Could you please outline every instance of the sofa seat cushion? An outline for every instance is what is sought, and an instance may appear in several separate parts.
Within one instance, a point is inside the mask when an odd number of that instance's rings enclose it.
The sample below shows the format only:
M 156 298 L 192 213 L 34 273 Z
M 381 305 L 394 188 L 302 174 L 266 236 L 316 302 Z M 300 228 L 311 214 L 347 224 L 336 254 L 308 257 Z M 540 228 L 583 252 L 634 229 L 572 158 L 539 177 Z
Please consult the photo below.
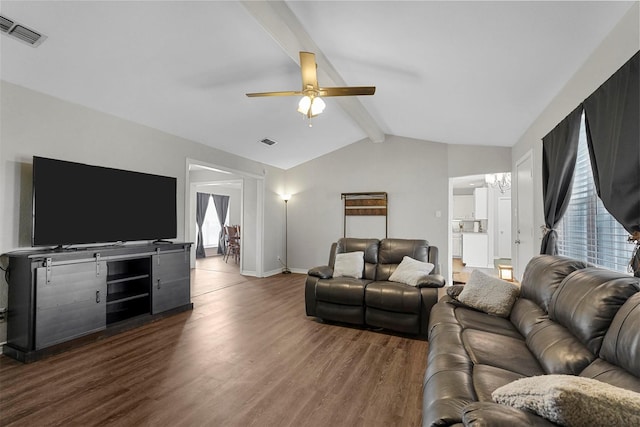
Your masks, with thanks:
M 419 314 L 421 307 L 421 293 L 419 288 L 395 282 L 376 282 L 368 283 L 365 290 L 365 306 L 400 313 L 408 313 Z
M 465 329 L 474 329 L 512 337 L 522 339 L 522 336 L 511 322 L 507 319 L 500 317 L 487 315 L 487 314 L 473 310 L 460 307 L 455 310 L 456 319 L 457 318 L 460 325 Z
M 364 296 L 364 291 L 365 287 L 370 280 L 350 278 L 346 277 L 338 277 L 340 278 L 324 279 L 318 280 L 315 291 L 316 299 L 320 301 L 328 302 L 345 305 L 350 305 L 363 306 Z
M 491 395 L 493 391 L 502 386 L 524 377 L 524 375 L 507 370 L 488 365 L 478 364 L 473 367 L 473 382 L 475 391 L 479 401 L 484 401 L 493 402 Z
M 474 364 L 483 364 L 500 368 L 526 376 L 541 375 L 545 373 L 540 365 L 528 348 L 524 340 L 483 331 L 468 329 L 462 331 L 462 340 L 466 350 Z

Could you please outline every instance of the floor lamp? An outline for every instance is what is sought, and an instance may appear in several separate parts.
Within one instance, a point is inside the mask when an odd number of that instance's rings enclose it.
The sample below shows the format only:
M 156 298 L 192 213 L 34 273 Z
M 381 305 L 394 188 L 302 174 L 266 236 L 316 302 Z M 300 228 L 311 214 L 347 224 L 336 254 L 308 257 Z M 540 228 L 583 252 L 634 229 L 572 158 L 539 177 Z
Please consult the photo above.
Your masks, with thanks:
M 289 194 L 283 194 L 282 198 L 285 204 L 285 264 L 284 268 L 282 272 L 284 274 L 290 274 L 291 272 L 288 267 L 288 201 L 292 196 Z

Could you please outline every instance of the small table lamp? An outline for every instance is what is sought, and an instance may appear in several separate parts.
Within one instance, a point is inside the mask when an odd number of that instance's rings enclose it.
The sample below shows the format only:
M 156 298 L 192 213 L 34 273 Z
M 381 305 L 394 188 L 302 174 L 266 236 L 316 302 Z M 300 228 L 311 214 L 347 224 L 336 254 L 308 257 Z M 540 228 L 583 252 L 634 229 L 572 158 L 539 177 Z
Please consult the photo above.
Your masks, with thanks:
M 512 282 L 514 281 L 513 270 L 513 266 L 500 264 L 499 266 L 498 264 L 498 274 L 499 278 L 506 281 Z

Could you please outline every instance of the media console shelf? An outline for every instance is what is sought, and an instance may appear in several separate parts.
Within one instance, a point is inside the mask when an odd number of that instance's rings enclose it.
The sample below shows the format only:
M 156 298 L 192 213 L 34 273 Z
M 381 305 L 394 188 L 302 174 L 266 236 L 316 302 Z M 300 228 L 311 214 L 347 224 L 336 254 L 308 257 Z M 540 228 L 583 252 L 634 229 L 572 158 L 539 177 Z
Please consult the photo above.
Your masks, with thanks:
M 9 253 L 9 296 L 7 328 L 7 342 L 3 347 L 3 353 L 22 362 L 31 362 L 45 355 L 59 352 L 70 346 L 81 337 L 110 335 L 174 313 L 192 309 L 190 297 L 190 243 L 175 243 L 171 244 L 146 244 L 84 248 L 64 251 L 29 251 Z

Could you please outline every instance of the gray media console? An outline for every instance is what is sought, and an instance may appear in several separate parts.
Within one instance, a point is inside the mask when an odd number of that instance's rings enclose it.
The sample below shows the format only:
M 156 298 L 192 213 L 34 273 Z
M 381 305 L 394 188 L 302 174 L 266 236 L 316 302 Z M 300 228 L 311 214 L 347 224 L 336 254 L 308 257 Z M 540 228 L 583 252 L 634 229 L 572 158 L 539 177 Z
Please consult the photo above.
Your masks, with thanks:
M 57 251 L 29 251 L 9 253 L 7 342 L 3 347 L 3 354 L 24 362 L 31 362 L 45 355 L 61 351 L 83 337 L 98 337 L 115 333 L 173 313 L 192 309 L 190 290 L 190 257 L 191 243 L 171 243 L 99 247 Z

